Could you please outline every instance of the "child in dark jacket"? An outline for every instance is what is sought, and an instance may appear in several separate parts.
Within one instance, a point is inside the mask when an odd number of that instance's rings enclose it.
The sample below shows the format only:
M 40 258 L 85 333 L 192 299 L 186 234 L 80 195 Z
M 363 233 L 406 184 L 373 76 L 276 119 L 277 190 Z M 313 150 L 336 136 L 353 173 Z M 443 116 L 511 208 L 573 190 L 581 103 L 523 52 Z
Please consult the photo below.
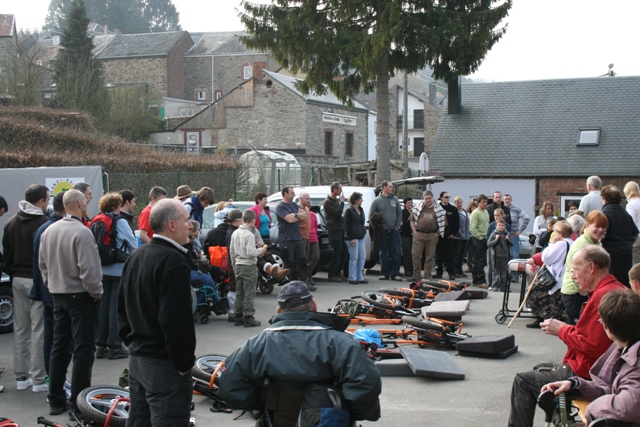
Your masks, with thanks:
M 506 223 L 503 219 L 495 220 L 496 224 L 496 230 L 490 235 L 487 246 L 492 249 L 492 255 L 494 262 L 493 266 L 494 276 L 494 281 L 492 285 L 493 290 L 497 292 L 506 290 L 506 283 L 508 271 L 508 264 L 513 243 L 511 235 L 506 229 Z

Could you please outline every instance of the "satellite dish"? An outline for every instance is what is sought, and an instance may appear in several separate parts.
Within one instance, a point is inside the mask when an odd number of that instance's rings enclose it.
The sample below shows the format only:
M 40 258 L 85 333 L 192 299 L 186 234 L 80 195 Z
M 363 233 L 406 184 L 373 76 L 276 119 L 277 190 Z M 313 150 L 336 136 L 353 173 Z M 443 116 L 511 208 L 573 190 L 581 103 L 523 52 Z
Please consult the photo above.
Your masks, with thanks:
M 419 162 L 419 168 L 422 175 L 425 176 L 428 174 L 429 170 L 429 160 L 427 154 L 423 152 L 420 157 Z

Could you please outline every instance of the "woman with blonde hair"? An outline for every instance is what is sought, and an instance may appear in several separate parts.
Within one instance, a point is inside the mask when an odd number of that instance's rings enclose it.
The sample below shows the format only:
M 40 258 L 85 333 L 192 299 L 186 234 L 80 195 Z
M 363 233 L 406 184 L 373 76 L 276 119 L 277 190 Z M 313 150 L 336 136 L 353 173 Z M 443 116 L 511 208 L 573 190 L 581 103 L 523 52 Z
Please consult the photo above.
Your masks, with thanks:
M 581 293 L 579 285 L 572 277 L 573 273 L 573 269 L 572 256 L 580 249 L 591 244 L 602 246 L 601 240 L 605 233 L 609 225 L 609 221 L 606 215 L 598 210 L 589 212 L 582 230 L 582 234 L 574 242 L 571 246 L 566 258 L 565 271 L 562 281 L 562 300 L 567 316 L 567 324 L 574 325 L 577 323 L 583 303 L 587 301 L 589 295 Z
M 640 229 L 640 187 L 635 181 L 630 181 L 625 186 L 623 191 L 627 200 L 626 210 L 633 219 L 638 229 Z M 640 263 L 640 235 L 635 241 L 633 245 L 633 250 L 632 261 L 634 265 Z
M 542 251 L 542 245 L 538 242 L 540 242 L 540 237 L 542 233 L 548 230 L 548 222 L 550 218 L 555 219 L 555 217 L 553 214 L 554 209 L 554 205 L 549 201 L 544 201 L 540 209 L 540 214 L 535 219 L 533 225 L 533 232 L 537 237 L 535 245 L 535 249 L 536 253 Z

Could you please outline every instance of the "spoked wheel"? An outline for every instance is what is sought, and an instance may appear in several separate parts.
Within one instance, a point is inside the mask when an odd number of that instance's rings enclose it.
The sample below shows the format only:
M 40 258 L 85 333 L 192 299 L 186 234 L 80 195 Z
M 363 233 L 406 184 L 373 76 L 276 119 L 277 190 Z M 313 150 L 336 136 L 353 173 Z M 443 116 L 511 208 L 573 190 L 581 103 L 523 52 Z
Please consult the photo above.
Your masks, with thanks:
M 89 420 L 97 423 L 100 425 L 104 425 L 108 414 L 112 406 L 115 404 L 115 408 L 112 414 L 109 426 L 117 427 L 124 427 L 129 416 L 129 412 L 130 404 L 128 400 L 115 403 L 118 398 L 129 398 L 129 392 L 122 387 L 102 385 L 98 386 L 89 387 L 80 392 L 76 401 L 78 408 Z
M 194 377 L 201 379 L 205 381 L 210 382 L 211 377 L 213 373 L 220 364 L 226 360 L 227 356 L 217 355 L 205 355 L 197 358 L 191 372 Z M 219 377 L 220 373 L 218 371 L 217 376 Z
M 387 297 L 385 293 L 381 292 L 371 291 L 364 291 L 361 295 L 362 299 L 367 302 L 377 307 L 387 309 L 393 309 L 400 308 L 403 304 L 401 302 Z

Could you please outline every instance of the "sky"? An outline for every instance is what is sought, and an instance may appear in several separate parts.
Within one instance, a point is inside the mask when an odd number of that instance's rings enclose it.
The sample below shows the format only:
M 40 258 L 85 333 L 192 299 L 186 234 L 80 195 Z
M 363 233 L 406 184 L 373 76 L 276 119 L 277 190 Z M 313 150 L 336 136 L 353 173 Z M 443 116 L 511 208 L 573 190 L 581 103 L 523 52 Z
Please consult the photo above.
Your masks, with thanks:
M 475 80 L 501 81 L 553 79 L 600 76 L 608 72 L 608 64 L 614 64 L 613 71 L 620 76 L 640 76 L 640 57 L 637 46 L 639 41 L 637 18 L 640 14 L 640 1 L 635 0 L 514 0 L 507 20 L 507 32 L 488 54 L 477 72 L 470 77 Z M 180 15 L 180 22 L 184 30 L 193 32 L 216 31 L 239 31 L 243 29 L 235 10 L 240 8 L 241 0 L 172 0 Z M 28 0 L 16 1 L 0 0 L 0 13 L 15 14 L 19 29 L 36 29 L 43 26 L 50 0 Z M 265 3 L 269 0 L 253 0 L 259 3 Z

